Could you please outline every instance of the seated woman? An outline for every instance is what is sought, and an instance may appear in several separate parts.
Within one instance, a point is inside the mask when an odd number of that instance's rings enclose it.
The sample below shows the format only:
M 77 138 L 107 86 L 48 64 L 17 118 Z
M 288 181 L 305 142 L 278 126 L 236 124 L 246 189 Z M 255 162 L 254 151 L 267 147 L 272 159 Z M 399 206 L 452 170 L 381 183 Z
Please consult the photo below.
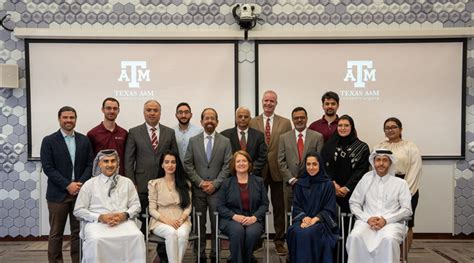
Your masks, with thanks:
M 150 225 L 150 229 L 154 234 L 164 238 L 169 263 L 170 262 L 182 262 L 187 245 L 189 234 L 191 230 L 191 224 L 189 217 L 192 209 L 191 202 L 191 194 L 190 185 L 186 178 L 182 168 L 181 162 L 177 153 L 165 150 L 160 159 L 161 166 L 158 172 L 158 179 L 150 180 L 148 184 L 149 198 L 149 212 L 151 216 Z
M 222 184 L 218 194 L 218 199 L 217 208 L 220 218 L 219 227 L 222 232 L 229 237 L 230 244 L 231 260 L 232 263 L 247 263 L 255 260 L 252 255 L 255 246 L 258 242 L 264 230 L 265 218 L 269 203 L 266 190 L 262 178 L 249 174 L 252 169 L 252 161 L 250 155 L 246 152 L 241 150 L 234 153 L 233 158 L 230 164 L 230 169 L 233 175 L 225 180 Z
M 290 262 L 294 263 L 299 262 L 314 262 L 333 263 L 333 251 L 338 239 L 338 228 L 335 220 L 336 216 L 336 202 L 335 189 L 331 180 L 326 174 L 324 168 L 322 160 L 319 154 L 315 152 L 309 152 L 305 158 L 306 170 L 296 184 L 293 194 L 293 221 L 287 232 L 287 241 L 289 250 Z

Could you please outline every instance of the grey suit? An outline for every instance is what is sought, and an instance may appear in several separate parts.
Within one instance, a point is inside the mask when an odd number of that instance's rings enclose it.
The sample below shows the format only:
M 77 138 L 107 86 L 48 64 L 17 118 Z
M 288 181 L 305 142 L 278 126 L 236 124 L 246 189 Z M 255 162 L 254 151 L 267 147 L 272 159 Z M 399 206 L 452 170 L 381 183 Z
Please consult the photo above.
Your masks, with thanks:
M 294 129 L 281 135 L 279 143 L 278 159 L 280 167 L 280 172 L 283 176 L 285 184 L 284 190 L 285 194 L 285 207 L 287 212 L 289 212 L 292 204 L 292 188 L 287 182 L 292 178 L 298 178 L 300 174 L 305 168 L 305 164 L 301 161 L 299 159 L 297 143 L 297 135 L 299 132 Z M 306 129 L 306 134 L 304 140 L 304 145 L 302 159 L 308 152 L 313 151 L 320 153 L 324 144 L 324 139 L 321 133 L 312 130 Z
M 130 178 L 137 187 L 141 205 L 143 212 L 148 206 L 148 181 L 158 178 L 158 172 L 160 165 L 159 161 L 162 154 L 165 150 L 171 150 L 178 154 L 178 150 L 174 130 L 163 125 L 159 124 L 159 128 L 158 147 L 156 151 L 153 150 L 150 136 L 147 130 L 146 124 L 145 123 L 129 130 L 129 134 L 126 142 L 125 153 L 125 172 L 127 177 Z M 144 224 L 142 224 L 142 232 L 144 229 Z
M 189 178 L 193 185 L 193 202 L 196 212 L 201 212 L 203 216 L 200 222 L 200 229 L 201 233 L 206 233 L 207 209 L 209 208 L 211 222 L 212 250 L 211 255 L 215 255 L 215 218 L 214 214 L 217 204 L 217 196 L 215 193 L 211 195 L 207 194 L 198 187 L 204 181 L 212 181 L 213 184 L 217 191 L 224 179 L 228 177 L 229 173 L 229 164 L 232 158 L 232 151 L 229 139 L 215 131 L 212 150 L 211 159 L 208 161 L 206 156 L 204 144 L 204 133 L 201 133 L 191 138 L 189 142 L 184 161 L 184 168 Z M 205 235 L 201 236 L 201 252 L 202 258 L 205 258 L 205 246 L 206 242 Z

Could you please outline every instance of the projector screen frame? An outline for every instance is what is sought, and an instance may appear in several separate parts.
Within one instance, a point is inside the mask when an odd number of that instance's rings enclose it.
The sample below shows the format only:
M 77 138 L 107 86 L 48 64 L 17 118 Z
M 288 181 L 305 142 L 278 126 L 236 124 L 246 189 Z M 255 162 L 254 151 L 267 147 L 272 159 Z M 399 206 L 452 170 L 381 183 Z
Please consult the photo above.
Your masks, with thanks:
M 256 116 L 260 115 L 260 95 L 259 80 L 260 82 L 259 67 L 260 63 L 259 50 L 260 45 L 273 44 L 271 45 L 278 44 L 290 45 L 299 44 L 385 44 L 408 43 L 435 43 L 458 42 L 462 43 L 462 72 L 461 109 L 461 132 L 460 153 L 457 155 L 423 155 L 422 160 L 464 160 L 466 153 L 466 90 L 467 64 L 467 52 L 468 38 L 437 38 L 423 39 L 419 38 L 407 39 L 402 38 L 398 39 L 356 39 L 334 40 L 321 40 L 309 39 L 287 40 L 279 40 L 275 39 L 265 40 L 255 40 L 255 106 Z M 308 125 L 314 120 L 308 120 Z M 318 97 L 318 102 L 320 101 Z
M 37 43 L 49 43 L 72 44 L 144 44 L 142 45 L 151 44 L 172 44 L 176 45 L 189 44 L 233 44 L 234 69 L 233 73 L 234 77 L 234 110 L 236 110 L 239 104 L 239 93 L 238 89 L 239 85 L 238 56 L 238 40 L 159 40 L 138 40 L 116 39 L 69 39 L 43 38 L 39 39 L 29 38 L 25 38 L 25 67 L 26 89 L 27 117 L 27 141 L 28 139 L 27 148 L 27 161 L 40 161 L 40 157 L 36 157 L 32 156 L 32 139 L 31 116 L 32 109 L 31 106 L 31 89 L 30 66 L 30 49 L 29 51 L 30 44 Z

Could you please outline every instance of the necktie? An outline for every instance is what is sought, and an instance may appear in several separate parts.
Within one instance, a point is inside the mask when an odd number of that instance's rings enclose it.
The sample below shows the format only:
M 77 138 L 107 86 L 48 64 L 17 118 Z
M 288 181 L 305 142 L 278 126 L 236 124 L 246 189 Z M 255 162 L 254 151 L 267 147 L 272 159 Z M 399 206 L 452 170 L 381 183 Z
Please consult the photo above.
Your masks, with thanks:
M 297 144 L 299 159 L 301 162 L 302 158 L 304 146 L 304 143 L 302 138 L 303 136 L 300 132 L 298 136 Z
M 267 118 L 266 124 L 265 127 L 265 141 L 268 146 L 270 142 L 270 118 Z
M 156 151 L 156 150 L 158 146 L 158 141 L 156 131 L 157 129 L 154 127 L 153 126 L 150 130 L 152 131 L 151 140 L 153 150 Z
M 247 143 L 245 135 L 245 133 L 246 132 L 242 131 L 239 133 L 241 134 L 240 145 L 241 150 L 246 151 L 247 147 Z
M 210 161 L 212 152 L 212 136 L 209 135 L 206 137 L 208 140 L 206 147 L 206 152 L 207 160 Z

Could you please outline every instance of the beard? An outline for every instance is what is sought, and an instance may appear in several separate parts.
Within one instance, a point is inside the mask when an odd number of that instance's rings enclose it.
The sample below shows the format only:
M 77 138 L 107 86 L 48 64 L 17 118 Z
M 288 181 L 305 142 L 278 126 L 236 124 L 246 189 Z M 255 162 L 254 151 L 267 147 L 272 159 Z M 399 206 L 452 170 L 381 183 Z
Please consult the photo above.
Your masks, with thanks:
M 336 115 L 336 111 L 335 110 L 331 110 L 329 111 L 325 111 L 325 115 L 329 116 L 333 117 L 332 116 Z
M 184 122 L 181 118 L 179 119 L 178 120 L 179 124 L 184 125 L 188 125 L 190 121 L 190 119 L 185 119 Z

